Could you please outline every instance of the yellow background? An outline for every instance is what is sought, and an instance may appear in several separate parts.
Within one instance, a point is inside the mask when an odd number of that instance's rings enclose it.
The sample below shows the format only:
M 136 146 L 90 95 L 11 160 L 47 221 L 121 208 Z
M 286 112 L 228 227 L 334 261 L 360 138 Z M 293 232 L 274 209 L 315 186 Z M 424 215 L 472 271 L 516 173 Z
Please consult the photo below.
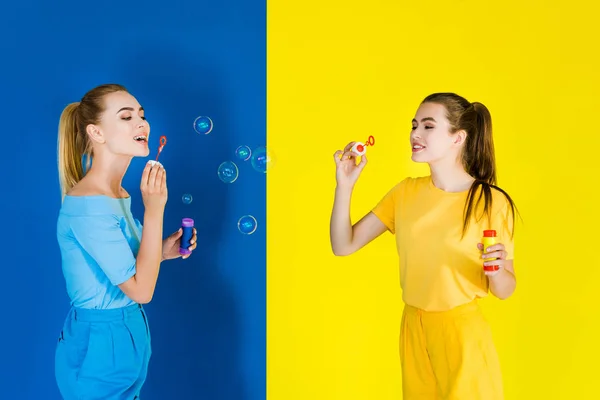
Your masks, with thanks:
M 353 222 L 362 216 L 398 181 L 406 176 L 428 174 L 427 166 L 411 163 L 408 141 L 412 117 L 422 98 L 435 91 L 452 91 L 489 106 L 493 117 L 500 183 L 515 199 L 525 222 L 518 226 L 516 249 L 517 293 L 505 302 L 490 297 L 482 303 L 493 328 L 502 364 L 507 399 L 600 399 L 596 378 L 600 353 L 600 308 L 598 300 L 600 269 L 597 239 L 600 226 L 598 193 L 598 147 L 600 140 L 598 97 L 597 7 L 580 2 L 504 1 L 488 2 L 464 1 L 301 1 L 271 0 L 268 4 L 268 145 L 277 159 L 268 174 L 268 294 L 268 396 L 269 400 L 343 399 L 396 400 L 402 397 L 397 345 L 402 306 L 393 236 L 388 233 L 354 256 L 335 259 L 330 250 L 328 232 L 335 182 L 334 152 L 353 140 L 364 141 L 373 134 L 377 144 L 368 150 L 369 162 L 354 192 L 352 207 Z

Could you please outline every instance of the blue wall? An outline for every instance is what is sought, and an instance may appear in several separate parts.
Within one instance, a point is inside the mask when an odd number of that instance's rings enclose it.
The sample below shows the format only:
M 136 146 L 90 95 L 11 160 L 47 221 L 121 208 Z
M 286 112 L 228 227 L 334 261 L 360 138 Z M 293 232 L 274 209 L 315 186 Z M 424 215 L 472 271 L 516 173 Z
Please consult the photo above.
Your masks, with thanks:
M 165 235 L 177 230 L 182 217 L 194 217 L 199 233 L 199 246 L 191 259 L 164 262 L 154 299 L 146 308 L 150 319 L 154 349 L 148 382 L 141 396 L 146 400 L 180 398 L 207 399 L 265 399 L 265 232 L 266 212 L 265 175 L 253 170 L 249 161 L 235 161 L 234 150 L 240 145 L 255 147 L 266 144 L 266 18 L 265 3 L 236 0 L 94 2 L 64 1 L 57 3 L 39 1 L 7 2 L 0 10 L 1 95 L 0 100 L 2 151 L 0 159 L 3 179 L 0 200 L 3 212 L 0 304 L 2 308 L 0 367 L 0 399 L 60 399 L 54 380 L 54 349 L 68 306 L 55 233 L 60 196 L 56 165 L 57 126 L 60 113 L 67 103 L 79 100 L 85 91 L 101 83 L 114 82 L 124 84 L 143 105 L 152 130 L 150 158 L 155 158 L 159 135 L 167 135 L 168 142 L 160 157 L 169 174 L 169 197 L 165 219 Z M 142 220 L 143 208 L 139 189 L 140 173 L 147 159 L 134 159 L 123 184 L 133 197 L 133 214 Z M 228 159 L 238 163 L 240 177 L 232 184 L 225 184 L 217 178 L 217 166 Z M 195 133 L 191 124 L 198 115 L 209 115 L 215 123 L 213 132 L 203 137 Z M 238 218 L 248 213 L 256 217 L 259 229 L 252 235 L 241 235 L 237 229 Z M 180 197 L 185 193 L 193 194 L 193 202 L 185 206 Z

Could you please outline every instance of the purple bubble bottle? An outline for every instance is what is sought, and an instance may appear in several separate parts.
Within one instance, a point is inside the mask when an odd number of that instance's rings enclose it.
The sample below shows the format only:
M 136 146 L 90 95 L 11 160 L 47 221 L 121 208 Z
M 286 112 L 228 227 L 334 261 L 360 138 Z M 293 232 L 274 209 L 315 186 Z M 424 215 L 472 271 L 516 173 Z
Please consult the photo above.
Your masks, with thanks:
M 179 252 L 182 255 L 187 255 L 192 253 L 188 248 L 192 245 L 190 242 L 193 236 L 194 220 L 189 218 L 184 218 L 182 221 L 182 227 L 183 231 L 180 243 L 180 247 Z

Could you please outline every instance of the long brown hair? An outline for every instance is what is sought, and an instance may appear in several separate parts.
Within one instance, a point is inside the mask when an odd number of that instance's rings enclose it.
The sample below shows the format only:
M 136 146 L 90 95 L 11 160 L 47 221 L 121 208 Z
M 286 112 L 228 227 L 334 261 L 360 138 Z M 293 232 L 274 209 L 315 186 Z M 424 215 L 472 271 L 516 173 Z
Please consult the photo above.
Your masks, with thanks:
M 105 110 L 104 97 L 108 94 L 121 91 L 127 92 L 126 88 L 117 84 L 105 84 L 94 88 L 87 92 L 80 101 L 68 104 L 61 113 L 58 132 L 58 163 L 59 179 L 63 198 L 85 175 L 91 164 L 91 159 L 93 155 L 91 143 L 86 132 L 86 127 L 90 124 L 98 124 L 102 114 Z M 86 159 L 86 166 L 84 170 L 83 161 L 84 155 Z
M 515 203 L 506 192 L 496 185 L 497 181 L 494 144 L 493 140 L 491 115 L 487 107 L 479 102 L 470 102 L 464 98 L 454 93 L 435 93 L 426 97 L 422 103 L 434 103 L 444 105 L 452 134 L 463 129 L 467 134 L 462 153 L 462 164 L 467 173 L 475 179 L 469 190 L 464 210 L 463 237 L 467 230 L 471 217 L 483 198 L 484 204 L 482 215 L 478 220 L 485 214 L 491 219 L 492 205 L 492 188 L 504 195 L 510 206 L 512 217 L 512 227 L 511 238 L 514 234 L 515 213 L 518 213 Z

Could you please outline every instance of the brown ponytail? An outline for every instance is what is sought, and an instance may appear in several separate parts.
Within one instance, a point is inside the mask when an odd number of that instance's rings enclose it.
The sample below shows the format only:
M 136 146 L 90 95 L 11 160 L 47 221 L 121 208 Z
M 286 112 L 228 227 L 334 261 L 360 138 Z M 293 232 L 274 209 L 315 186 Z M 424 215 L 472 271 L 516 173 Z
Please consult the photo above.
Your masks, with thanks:
M 65 107 L 60 117 L 58 133 L 58 163 L 59 179 L 63 198 L 85 175 L 90 166 L 93 153 L 91 143 L 86 132 L 88 124 L 98 124 L 105 107 L 103 100 L 104 96 L 110 93 L 121 91 L 127 91 L 123 86 L 116 84 L 107 84 L 98 86 L 86 93 L 80 102 L 71 103 Z M 83 159 L 86 155 L 86 166 L 84 170 Z
M 492 122 L 491 115 L 486 106 L 478 102 L 471 103 L 459 95 L 452 93 L 436 93 L 424 98 L 423 103 L 429 102 L 443 105 L 446 109 L 446 115 L 451 127 L 452 134 L 463 129 L 467 134 L 462 154 L 462 163 L 467 173 L 475 179 L 468 193 L 464 211 L 463 236 L 467 231 L 471 217 L 479 206 L 481 201 L 484 201 L 483 213 L 491 220 L 492 204 L 492 188 L 504 195 L 511 209 L 513 231 L 510 236 L 514 235 L 514 227 L 516 207 L 510 196 L 503 190 L 496 185 L 497 181 L 496 173 L 495 154 L 492 131 Z

